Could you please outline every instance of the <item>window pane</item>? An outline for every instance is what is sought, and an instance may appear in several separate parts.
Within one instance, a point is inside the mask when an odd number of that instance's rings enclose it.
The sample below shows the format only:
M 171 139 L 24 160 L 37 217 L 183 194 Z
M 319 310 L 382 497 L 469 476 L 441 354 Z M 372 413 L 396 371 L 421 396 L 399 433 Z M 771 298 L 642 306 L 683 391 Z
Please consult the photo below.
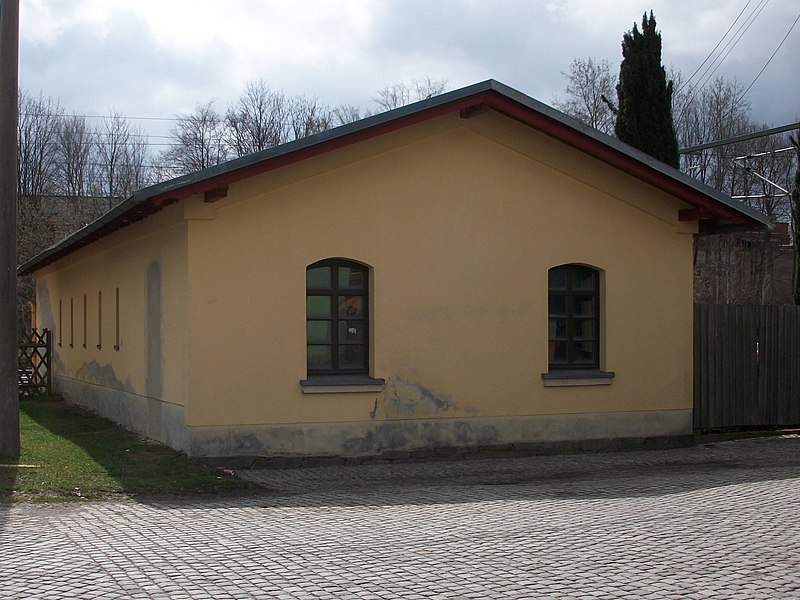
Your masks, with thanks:
M 311 344 L 318 343 L 331 343 L 331 323 L 328 321 L 307 321 L 307 343 Z
M 594 316 L 594 300 L 593 296 L 574 296 L 573 301 L 573 316 L 578 317 L 590 317 Z
M 364 285 L 364 271 L 361 269 L 357 269 L 349 267 L 338 267 L 338 289 L 363 289 Z
M 364 340 L 364 321 L 360 320 L 346 320 L 338 322 L 338 339 L 340 343 L 363 342 Z
M 307 296 L 307 318 L 331 318 L 331 298 L 328 296 Z
M 331 346 L 309 345 L 307 347 L 307 370 L 332 369 L 331 352 Z
M 338 313 L 339 317 L 360 317 L 364 314 L 362 310 L 364 297 L 363 296 L 339 296 L 339 302 Z
M 549 270 L 548 277 L 548 281 L 549 289 L 566 289 L 566 270 L 562 268 L 555 268 Z
M 595 278 L 593 272 L 586 270 L 576 270 L 573 274 L 572 286 L 574 290 L 583 291 L 593 291 L 595 288 Z
M 331 267 L 317 267 L 307 269 L 306 283 L 307 289 L 331 289 Z
M 550 295 L 549 300 L 549 314 L 552 316 L 566 316 L 567 312 L 567 300 L 566 296 L 562 295 Z
M 573 347 L 573 364 L 591 364 L 595 362 L 594 351 L 594 342 L 576 342 Z
M 365 367 L 364 354 L 364 345 L 339 345 L 339 369 L 361 369 Z
M 567 342 L 549 342 L 549 362 L 552 364 L 566 364 L 567 358 Z
M 574 340 L 593 340 L 595 336 L 594 333 L 594 319 L 575 319 L 573 327 L 574 327 Z
M 549 339 L 567 339 L 567 326 L 568 320 L 565 318 L 551 318 L 549 321 Z

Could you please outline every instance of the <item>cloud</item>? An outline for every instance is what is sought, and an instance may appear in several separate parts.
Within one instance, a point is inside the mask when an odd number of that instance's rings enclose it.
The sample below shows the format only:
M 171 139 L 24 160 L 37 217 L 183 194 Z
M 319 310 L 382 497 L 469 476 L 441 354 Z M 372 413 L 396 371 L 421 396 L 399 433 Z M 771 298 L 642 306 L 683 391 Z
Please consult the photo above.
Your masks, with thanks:
M 30 90 L 61 98 L 63 106 L 80 111 L 104 110 L 111 105 L 128 114 L 169 116 L 190 110 L 197 104 L 216 97 L 220 109 L 237 97 L 248 80 L 263 79 L 274 89 L 317 97 L 331 104 L 346 103 L 365 105 L 382 85 L 428 75 L 449 81 L 452 88 L 493 77 L 547 102 L 564 88 L 562 73 L 575 57 L 605 58 L 618 65 L 622 34 L 642 19 L 643 5 L 633 0 L 600 3 L 595 0 L 470 0 L 382 2 L 355 0 L 334 3 L 327 0 L 191 0 L 24 0 L 21 7 L 21 82 Z M 651 1 L 664 41 L 664 62 L 691 74 L 734 20 L 742 7 L 727 0 L 655 0 Z M 796 15 L 794 3 L 769 4 L 718 71 L 747 85 L 763 65 Z M 794 113 L 800 84 L 797 77 L 800 36 L 799 26 L 749 95 L 760 120 L 782 120 Z

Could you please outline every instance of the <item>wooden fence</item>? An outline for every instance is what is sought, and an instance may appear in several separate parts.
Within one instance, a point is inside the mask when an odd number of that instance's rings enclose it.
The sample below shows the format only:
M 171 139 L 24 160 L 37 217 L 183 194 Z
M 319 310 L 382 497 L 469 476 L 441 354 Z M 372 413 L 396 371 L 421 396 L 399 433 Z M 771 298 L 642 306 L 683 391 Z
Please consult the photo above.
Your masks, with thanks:
M 694 426 L 696 430 L 745 429 L 785 427 L 800 424 L 800 306 L 718 305 L 697 304 L 694 315 Z
M 18 375 L 19 393 L 21 397 L 26 397 L 52 394 L 51 353 L 51 336 L 48 328 L 41 331 L 33 330 L 24 342 L 18 346 Z

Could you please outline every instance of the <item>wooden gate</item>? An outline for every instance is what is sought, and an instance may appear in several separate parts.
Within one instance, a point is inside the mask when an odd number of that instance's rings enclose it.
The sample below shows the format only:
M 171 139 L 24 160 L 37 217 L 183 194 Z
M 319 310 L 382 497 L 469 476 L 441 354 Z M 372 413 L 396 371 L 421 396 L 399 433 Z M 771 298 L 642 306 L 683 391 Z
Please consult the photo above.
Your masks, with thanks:
M 40 331 L 32 330 L 27 340 L 18 347 L 18 371 L 19 391 L 20 397 L 26 397 L 38 395 L 48 395 L 52 393 L 51 367 L 51 333 L 47 328 Z
M 700 430 L 776 428 L 800 424 L 800 306 L 714 305 L 695 305 L 694 322 L 694 428 Z

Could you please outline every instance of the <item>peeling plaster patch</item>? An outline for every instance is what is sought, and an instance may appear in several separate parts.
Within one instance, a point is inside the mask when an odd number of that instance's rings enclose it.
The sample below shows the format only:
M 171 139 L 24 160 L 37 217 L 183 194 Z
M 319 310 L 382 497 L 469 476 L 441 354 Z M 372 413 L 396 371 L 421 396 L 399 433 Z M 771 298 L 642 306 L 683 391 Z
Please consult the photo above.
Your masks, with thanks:
M 244 456 L 276 455 L 296 453 L 302 453 L 305 445 L 304 432 L 303 428 L 283 427 L 269 427 L 269 433 L 264 436 L 264 431 L 257 426 L 231 426 L 215 427 L 191 427 L 191 456 L 217 456 L 221 455 Z
M 265 446 L 263 442 L 255 435 L 250 433 L 239 435 L 236 439 L 236 443 L 237 449 L 240 449 L 241 453 L 245 455 L 250 454 L 262 454 Z
M 378 408 L 379 398 L 375 398 L 375 401 L 373 409 L 369 412 L 370 418 L 370 419 L 374 421 L 375 420 Z
M 500 433 L 496 427 L 492 425 L 474 425 L 468 422 L 460 421 L 454 424 L 453 431 L 454 440 L 457 446 L 480 445 L 490 445 L 498 443 L 500 439 Z
M 342 436 L 340 432 L 336 432 L 332 437 L 337 445 L 342 448 L 342 454 L 354 456 L 365 454 L 379 454 L 385 451 L 390 451 L 406 447 L 411 443 L 404 430 L 394 425 L 384 424 L 367 431 L 361 436 Z
M 678 410 L 607 413 L 590 413 L 579 415 L 531 415 L 525 416 L 409 419 L 378 422 L 309 423 L 301 424 L 191 427 L 186 430 L 175 419 L 171 429 L 176 443 L 189 444 L 191 456 L 360 456 L 379 455 L 388 451 L 400 452 L 440 448 L 477 448 L 513 444 L 544 444 L 544 448 L 555 448 L 562 452 L 578 449 L 597 449 L 610 440 L 618 439 L 648 443 L 651 439 L 679 437 L 681 443 L 690 443 L 692 427 L 692 410 Z M 179 437 L 182 432 L 191 442 Z M 182 416 L 182 411 L 176 411 L 175 416 Z M 103 388 L 94 388 L 106 393 Z
M 135 393 L 129 377 L 124 383 L 118 379 L 112 365 L 108 363 L 102 367 L 97 361 L 93 360 L 91 362 L 85 363 L 80 367 L 76 373 L 76 378 L 81 380 L 98 384 L 113 389 L 131 393 Z
M 418 383 L 395 376 L 388 379 L 382 398 L 377 399 L 374 407 L 370 414 L 371 421 L 377 419 L 380 407 L 380 416 L 384 419 L 402 419 L 439 416 L 460 412 L 461 410 L 448 395 L 434 392 Z

